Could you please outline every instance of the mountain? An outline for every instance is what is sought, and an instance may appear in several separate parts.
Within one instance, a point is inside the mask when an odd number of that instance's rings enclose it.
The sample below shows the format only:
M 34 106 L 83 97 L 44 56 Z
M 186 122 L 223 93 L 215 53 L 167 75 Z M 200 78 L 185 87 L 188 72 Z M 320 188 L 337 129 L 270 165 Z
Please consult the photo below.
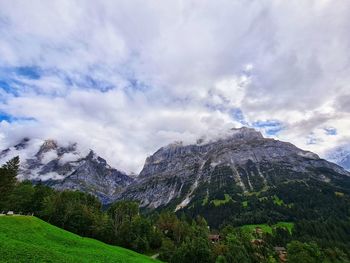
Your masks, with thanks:
M 184 145 L 180 142 L 172 144 L 161 148 L 151 156 L 147 158 L 144 166 L 136 181 L 125 188 L 118 198 L 130 200 L 138 200 L 145 209 L 155 209 L 168 208 L 191 213 L 215 217 L 217 213 L 230 213 L 230 217 L 234 208 L 238 214 L 249 202 L 256 202 L 250 197 L 254 196 L 260 199 L 262 207 L 264 202 L 282 203 L 281 197 L 286 197 L 296 189 L 301 193 L 311 194 L 326 186 L 332 187 L 333 195 L 335 191 L 343 192 L 350 191 L 350 173 L 339 166 L 320 158 L 314 153 L 302 150 L 289 143 L 263 137 L 261 133 L 249 128 L 232 129 L 230 136 L 206 143 L 200 142 L 193 145 Z M 281 220 L 286 220 L 285 213 L 278 216 Z M 287 191 L 277 195 L 278 191 Z M 297 191 L 293 197 L 297 197 Z
M 339 212 L 349 204 L 340 202 L 342 197 L 350 195 L 350 173 L 340 166 L 320 158 L 314 153 L 300 149 L 290 143 L 263 137 L 261 133 L 251 128 L 231 129 L 229 136 L 210 141 L 199 140 L 196 144 L 185 145 L 180 141 L 161 148 L 146 159 L 143 169 L 137 177 L 131 177 L 108 165 L 106 161 L 91 150 L 87 151 L 80 150 L 77 144 L 61 145 L 53 140 L 37 142 L 26 139 L 11 147 L 0 152 L 0 160 L 5 161 L 19 153 L 21 160 L 20 178 L 36 182 L 40 181 L 59 190 L 74 189 L 90 193 L 98 197 L 105 204 L 120 200 L 137 200 L 145 211 L 153 210 L 168 209 L 193 216 L 203 215 L 211 226 L 217 226 L 226 220 L 237 221 L 244 223 L 265 223 L 271 219 L 275 221 L 292 221 L 302 219 L 306 213 L 311 218 L 317 218 L 329 212 L 340 217 L 344 215 Z
M 341 166 L 347 170 L 350 171 L 350 150 L 349 146 L 341 146 L 343 147 L 338 147 L 332 150 L 328 153 L 326 157 L 331 161 Z
M 90 193 L 100 198 L 103 203 L 108 203 L 114 200 L 114 196 L 125 187 L 134 181 L 133 179 L 124 173 L 115 169 L 108 165 L 106 161 L 91 150 L 84 153 L 78 150 L 77 144 L 73 143 L 66 145 L 59 145 L 57 141 L 53 140 L 45 140 L 43 143 L 39 142 L 34 142 L 25 137 L 21 142 L 0 152 L 0 160 L 5 161 L 16 155 L 20 155 L 21 163 L 19 178 L 23 180 L 25 179 L 30 180 L 36 183 L 41 182 L 60 190 L 69 189 L 78 190 Z

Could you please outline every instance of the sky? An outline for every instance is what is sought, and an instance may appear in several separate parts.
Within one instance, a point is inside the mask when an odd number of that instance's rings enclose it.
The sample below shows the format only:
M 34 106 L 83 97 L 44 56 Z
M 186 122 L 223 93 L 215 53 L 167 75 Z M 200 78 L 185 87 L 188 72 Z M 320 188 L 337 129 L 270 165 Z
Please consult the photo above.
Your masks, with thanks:
M 157 1 L 125 0 L 104 1 L 80 0 L 38 1 L 0 0 L 0 149 L 12 145 L 24 137 L 39 139 L 51 138 L 64 142 L 77 142 L 84 147 L 93 149 L 113 166 L 127 172 L 140 172 L 146 157 L 161 147 L 175 141 L 194 142 L 199 138 L 214 139 L 223 135 L 233 127 L 247 126 L 259 130 L 266 136 L 289 142 L 323 156 L 337 147 L 350 145 L 350 1 L 312 0 L 289 1 L 275 0 L 210 0 Z

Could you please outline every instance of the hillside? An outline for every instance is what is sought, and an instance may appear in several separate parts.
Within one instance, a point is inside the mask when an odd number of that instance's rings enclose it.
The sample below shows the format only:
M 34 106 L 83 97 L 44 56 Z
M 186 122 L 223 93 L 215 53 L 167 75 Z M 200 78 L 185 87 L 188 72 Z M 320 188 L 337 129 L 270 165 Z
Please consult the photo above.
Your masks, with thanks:
M 185 145 L 181 143 L 172 144 L 160 149 L 146 160 L 145 165 L 135 182 L 127 186 L 120 196 L 120 200 L 138 200 L 143 208 L 147 210 L 168 208 L 186 214 L 192 218 L 198 215 L 204 216 L 211 227 L 218 227 L 224 223 L 234 223 L 238 225 L 285 221 L 295 221 L 307 218 L 316 219 L 328 214 L 332 214 L 344 219 L 348 216 L 340 213 L 348 206 L 350 189 L 350 174 L 341 167 L 324 159 L 311 152 L 300 149 L 290 143 L 263 137 L 260 132 L 248 128 L 232 129 L 229 136 L 210 142 L 199 142 L 193 145 Z M 342 193 L 343 198 L 335 193 Z
M 288 222 L 279 222 L 275 224 L 271 226 L 270 226 L 267 224 L 258 224 L 244 225 L 240 227 L 243 231 L 250 234 L 254 232 L 255 232 L 256 228 L 260 228 L 263 233 L 267 233 L 272 234 L 274 228 L 280 227 L 281 228 L 287 229 L 289 233 L 292 233 L 292 230 L 294 226 L 294 223 Z
M 122 248 L 108 245 L 93 239 L 81 237 L 51 225 L 35 217 L 19 216 L 8 217 L 3 215 L 0 219 L 0 262 L 121 262 L 125 263 L 130 262 L 137 263 L 146 262 L 156 262 L 156 261 L 135 252 Z

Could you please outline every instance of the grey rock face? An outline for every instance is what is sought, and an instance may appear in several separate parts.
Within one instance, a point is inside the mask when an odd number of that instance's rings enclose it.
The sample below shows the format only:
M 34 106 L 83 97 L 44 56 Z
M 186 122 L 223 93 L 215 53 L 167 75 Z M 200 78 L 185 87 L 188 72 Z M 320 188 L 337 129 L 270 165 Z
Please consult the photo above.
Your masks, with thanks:
M 55 188 L 63 190 L 64 189 L 80 190 L 81 191 L 91 193 L 99 197 L 102 203 L 111 203 L 115 195 L 119 193 L 126 186 L 133 182 L 133 179 L 125 174 L 117 170 L 110 167 L 104 159 L 98 156 L 91 150 L 90 153 L 84 158 L 77 161 L 74 171 L 57 184 L 55 184 Z
M 184 145 L 180 141 L 161 148 L 152 155 L 146 159 L 144 167 L 138 176 L 134 178 L 109 166 L 105 160 L 91 151 L 84 154 L 79 151 L 76 144 L 72 144 L 63 146 L 53 140 L 48 140 L 38 146 L 35 151 L 29 151 L 31 140 L 25 139 L 14 146 L 0 152 L 0 161 L 8 159 L 15 154 L 25 152 L 21 161 L 20 178 L 35 181 L 41 181 L 59 190 L 68 189 L 79 190 L 93 194 L 99 197 L 103 203 L 108 203 L 118 200 L 138 200 L 144 208 L 151 208 L 170 207 L 177 210 L 190 206 L 195 200 L 204 201 L 209 196 L 214 199 L 216 194 L 232 193 L 255 192 L 289 181 L 311 179 L 338 185 L 349 179 L 350 173 L 337 165 L 320 158 L 314 153 L 302 150 L 289 143 L 263 137 L 260 132 L 248 128 L 232 129 L 227 137 L 208 142 L 201 140 L 192 145 Z
M 119 193 L 124 188 L 135 180 L 122 172 L 109 166 L 105 160 L 97 155 L 91 150 L 86 156 L 77 149 L 77 144 L 71 144 L 67 146 L 60 146 L 55 140 L 46 140 L 39 148 L 38 150 L 26 155 L 21 160 L 21 164 L 19 178 L 23 180 L 28 179 L 34 182 L 41 182 L 57 189 L 62 190 L 67 189 L 83 191 L 94 195 L 100 198 L 103 203 L 108 203 L 115 199 L 115 195 Z M 1 152 L 0 159 L 9 159 L 11 156 L 16 155 L 28 150 L 29 139 L 23 139 L 20 143 Z
M 216 187 L 219 192 L 228 185 L 232 187 L 238 187 L 247 192 L 260 190 L 264 187 L 272 186 L 282 180 L 296 180 L 311 177 L 319 181 L 333 182 L 344 176 L 349 176 L 348 172 L 336 165 L 320 158 L 315 154 L 298 148 L 292 144 L 271 139 L 264 138 L 261 133 L 249 128 L 232 129 L 232 135 L 222 139 L 204 144 L 186 145 L 179 143 L 171 144 L 162 148 L 146 159 L 145 165 L 135 183 L 127 187 L 118 198 L 125 199 L 139 200 L 142 206 L 149 208 L 156 208 L 171 205 L 177 210 L 187 206 L 197 196 L 202 195 L 211 188 Z

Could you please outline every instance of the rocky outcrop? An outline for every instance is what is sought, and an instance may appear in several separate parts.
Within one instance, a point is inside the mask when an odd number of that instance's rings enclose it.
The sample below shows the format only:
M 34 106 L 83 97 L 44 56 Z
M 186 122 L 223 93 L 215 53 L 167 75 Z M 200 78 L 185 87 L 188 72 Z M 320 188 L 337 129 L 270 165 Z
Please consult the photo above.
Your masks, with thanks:
M 231 135 L 225 138 L 203 144 L 187 145 L 180 143 L 174 143 L 160 149 L 147 159 L 143 168 L 136 182 L 126 188 L 118 198 L 123 199 L 140 200 L 142 207 L 153 208 L 172 206 L 178 210 L 190 205 L 191 201 L 200 196 L 204 198 L 209 192 L 213 195 L 218 192 L 230 191 L 234 188 L 238 188 L 245 192 L 259 191 L 265 187 L 269 187 L 286 180 L 301 180 L 305 178 L 311 178 L 332 183 L 336 183 L 344 177 L 348 177 L 349 173 L 342 168 L 334 164 L 320 158 L 314 153 L 302 150 L 289 143 L 263 137 L 260 132 L 247 128 L 233 129 Z
M 61 190 L 68 189 L 77 190 L 94 194 L 104 203 L 109 203 L 113 201 L 118 193 L 125 187 L 133 182 L 133 179 L 124 173 L 110 167 L 104 159 L 98 156 L 92 151 L 84 158 L 76 161 L 74 171 L 71 173 L 61 181 L 55 184 L 54 187 Z

